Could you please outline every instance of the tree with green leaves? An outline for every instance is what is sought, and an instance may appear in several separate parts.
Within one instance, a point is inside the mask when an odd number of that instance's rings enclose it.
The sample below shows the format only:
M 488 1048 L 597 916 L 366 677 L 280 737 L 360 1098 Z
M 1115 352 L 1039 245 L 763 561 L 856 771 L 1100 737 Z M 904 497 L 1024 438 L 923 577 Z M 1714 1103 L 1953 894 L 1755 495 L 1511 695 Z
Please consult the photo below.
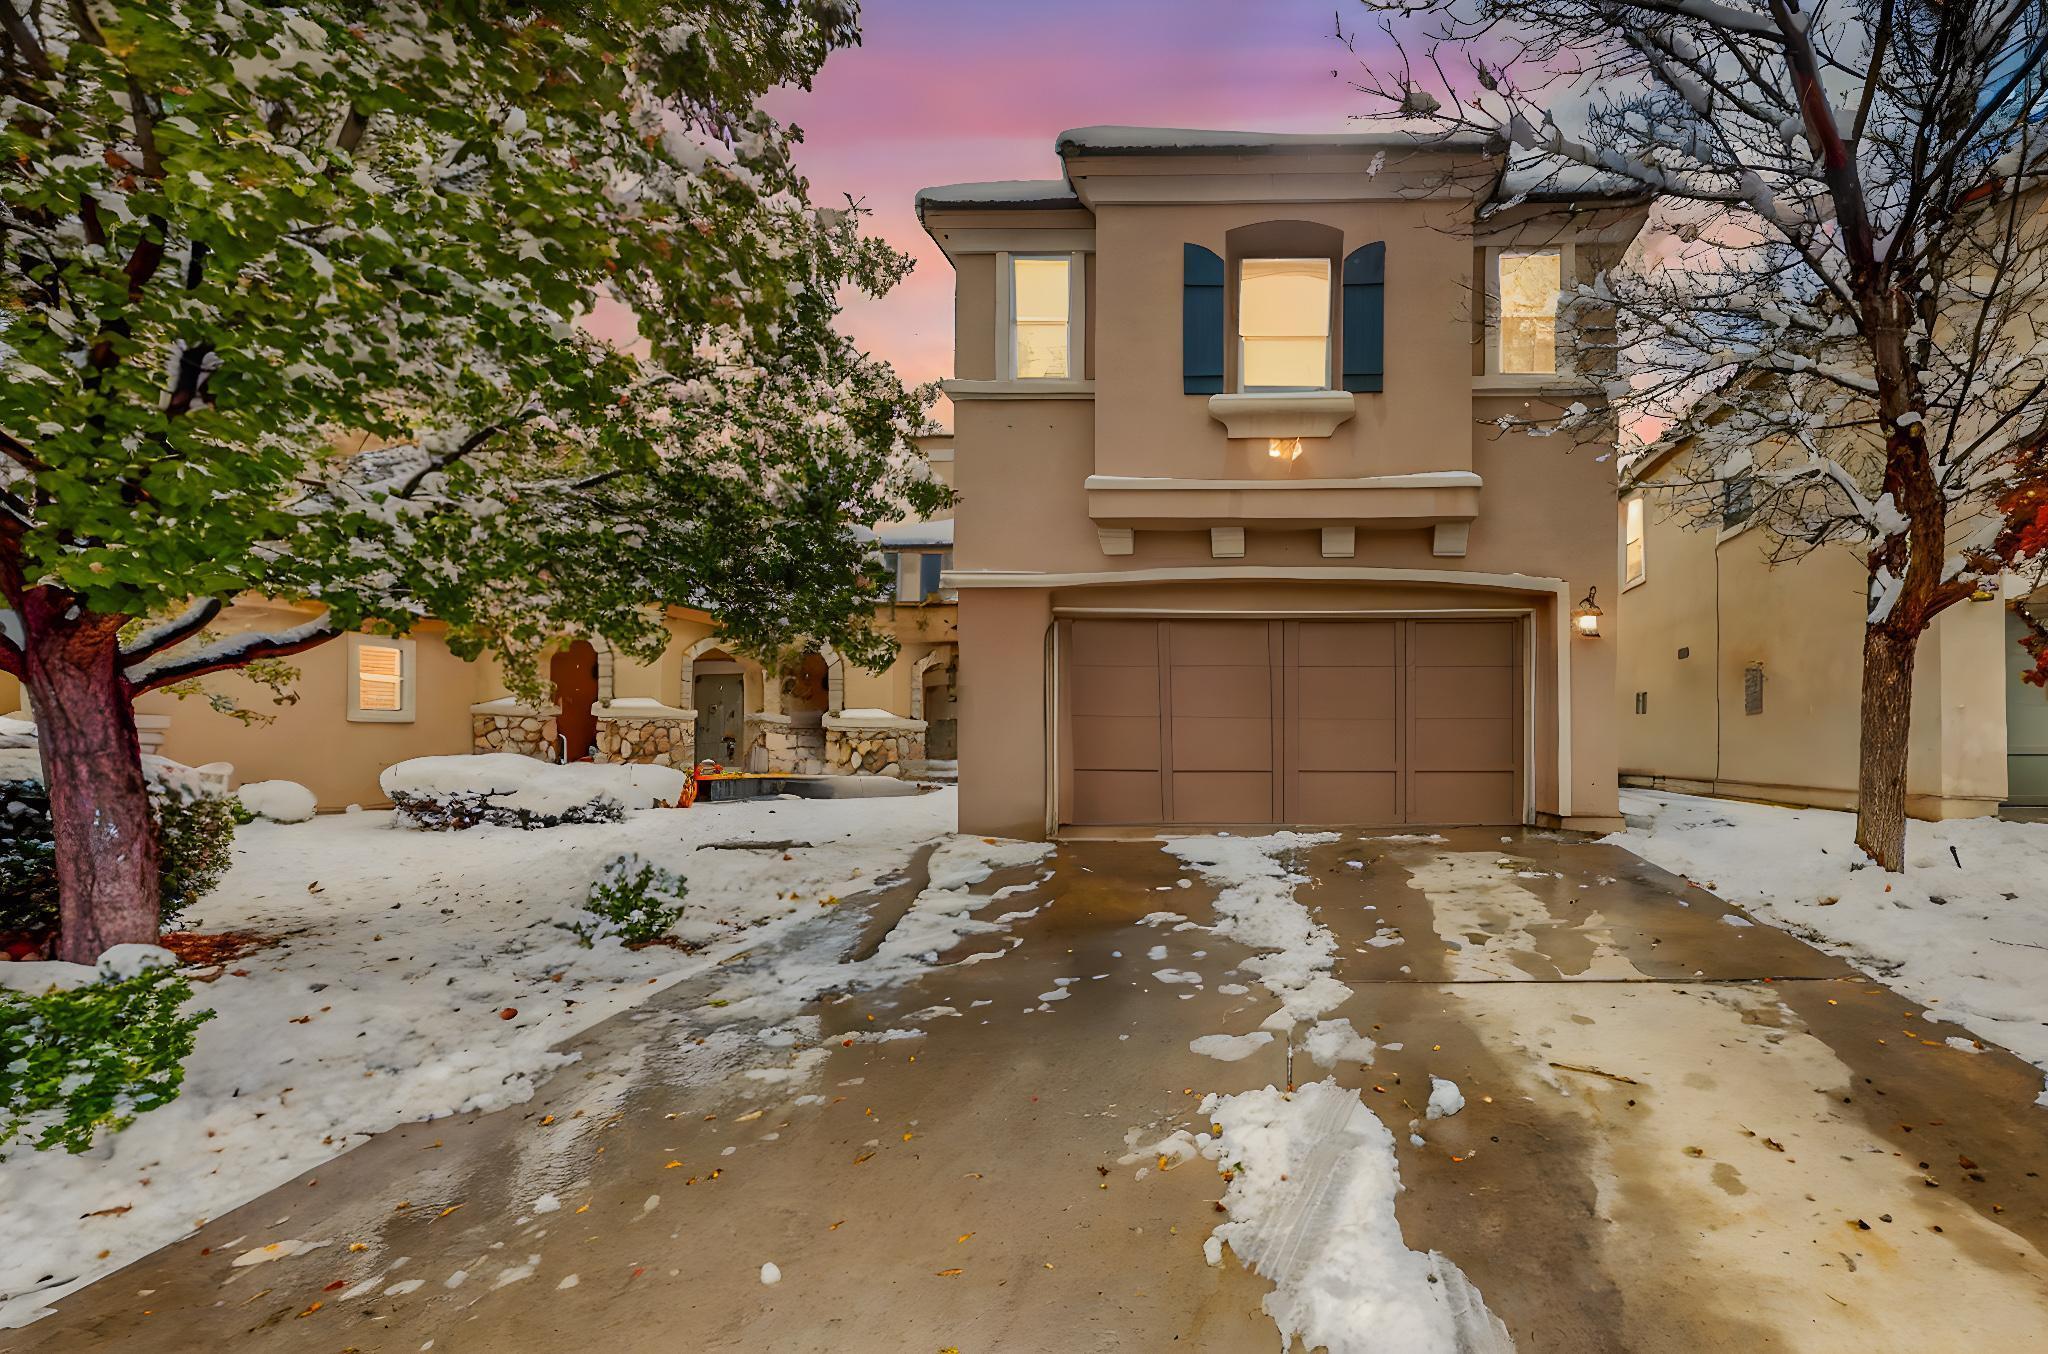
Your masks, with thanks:
M 519 673 L 560 635 L 599 633 L 630 654 L 658 652 L 664 603 L 712 609 L 735 644 L 765 650 L 808 637 L 862 662 L 886 659 L 863 525 L 933 508 L 944 495 L 906 452 L 924 400 L 833 328 L 841 292 L 887 290 L 909 263 L 861 230 L 858 210 L 814 208 L 790 159 L 796 134 L 758 109 L 767 90 L 807 83 L 830 51 L 858 40 L 854 5 L 838 0 L 312 0 L 282 8 L 229 0 L 0 0 L 0 593 L 0 669 L 19 675 L 35 704 L 58 850 L 62 956 L 87 962 L 111 944 L 154 939 L 158 872 L 132 710 L 136 694 L 300 652 L 352 629 L 443 619 L 458 654 L 498 653 Z M 214 637 L 207 627 L 226 601 L 247 592 L 319 604 L 315 618 L 285 631 Z M 631 346 L 595 338 L 589 319 L 604 304 L 638 322 Z

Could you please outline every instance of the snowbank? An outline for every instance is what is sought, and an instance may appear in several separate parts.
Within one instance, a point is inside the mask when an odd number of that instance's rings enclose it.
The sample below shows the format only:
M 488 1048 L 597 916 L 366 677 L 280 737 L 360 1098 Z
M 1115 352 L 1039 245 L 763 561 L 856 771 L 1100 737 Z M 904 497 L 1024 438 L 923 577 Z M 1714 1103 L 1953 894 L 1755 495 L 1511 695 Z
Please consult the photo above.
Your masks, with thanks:
M 1290 1349 L 1297 1334 L 1304 1348 L 1326 1348 L 1332 1354 L 1509 1354 L 1513 1347 L 1504 1325 L 1490 1314 L 1464 1273 L 1440 1254 L 1411 1251 L 1403 1242 L 1394 1208 L 1400 1180 L 1392 1135 L 1354 1092 L 1327 1078 L 1287 1094 L 1271 1086 L 1230 1096 L 1209 1095 L 1201 1107 L 1220 1132 L 1195 1138 L 1203 1156 L 1234 1172 L 1222 1203 L 1230 1218 L 1217 1227 L 1204 1248 L 1213 1265 L 1226 1244 L 1251 1268 L 1276 1285 L 1263 1304 Z
M 579 1031 L 820 915 L 820 902 L 859 893 L 938 839 L 933 875 L 956 886 L 1044 849 L 953 838 L 955 793 L 947 790 L 912 798 L 715 804 L 550 833 L 482 827 L 456 836 L 394 831 L 390 812 L 331 815 L 288 828 L 258 821 L 237 832 L 234 865 L 217 891 L 185 919 L 194 931 L 242 930 L 285 938 L 194 984 L 194 1002 L 219 1013 L 200 1030 L 182 1096 L 84 1156 L 16 1150 L 0 1160 L 0 1327 L 35 1319 L 49 1302 L 191 1231 L 194 1227 L 399 1123 L 520 1103 L 566 1058 L 556 1046 Z M 720 923 L 702 952 L 582 945 L 554 923 L 574 916 L 606 862 L 632 851 L 686 877 L 692 907 Z M 0 975 L 42 987 L 94 979 L 81 965 L 0 964 Z M 698 849 L 709 843 L 787 840 L 794 832 L 813 845 L 784 851 Z M 941 942 L 951 925 L 920 924 L 913 942 L 923 951 Z
M 273 822 L 290 824 L 309 820 L 316 814 L 317 798 L 307 787 L 289 780 L 264 780 L 243 785 L 236 793 L 239 802 L 250 813 Z
M 521 827 L 548 827 L 567 822 L 615 821 L 620 812 L 678 803 L 688 782 L 688 773 L 674 768 L 640 763 L 558 765 L 511 753 L 420 757 L 394 764 L 380 775 L 380 786 L 410 825 L 447 829 L 468 827 L 483 823 Z
M 1923 1019 L 1951 1021 L 2048 1071 L 2048 910 L 2040 906 L 2042 868 L 2048 861 L 2048 825 L 1980 819 L 1909 823 L 1906 870 L 1895 876 L 1870 865 L 1854 843 L 1854 815 L 1821 809 L 1793 809 L 1649 791 L 1623 790 L 1621 800 L 1629 829 L 1605 838 L 1761 917 L 1779 923 L 1928 1005 Z

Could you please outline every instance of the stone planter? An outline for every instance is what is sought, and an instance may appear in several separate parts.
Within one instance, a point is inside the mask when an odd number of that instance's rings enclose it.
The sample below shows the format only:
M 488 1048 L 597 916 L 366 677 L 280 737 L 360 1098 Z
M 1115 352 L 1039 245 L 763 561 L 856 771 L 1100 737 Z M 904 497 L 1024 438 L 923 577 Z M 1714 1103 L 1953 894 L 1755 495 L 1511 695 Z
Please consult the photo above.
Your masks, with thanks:
M 906 775 L 911 765 L 924 761 L 926 722 L 891 716 L 886 718 L 870 715 L 827 715 L 822 720 L 825 768 L 829 774 L 899 776 Z
M 472 730 L 472 751 L 480 753 L 508 752 L 546 760 L 553 760 L 558 708 L 553 706 L 537 707 L 523 706 L 507 701 L 494 701 L 471 706 Z
M 687 769 L 693 762 L 696 712 L 667 706 L 613 705 L 596 710 L 598 759 L 605 762 L 630 762 L 649 763 Z

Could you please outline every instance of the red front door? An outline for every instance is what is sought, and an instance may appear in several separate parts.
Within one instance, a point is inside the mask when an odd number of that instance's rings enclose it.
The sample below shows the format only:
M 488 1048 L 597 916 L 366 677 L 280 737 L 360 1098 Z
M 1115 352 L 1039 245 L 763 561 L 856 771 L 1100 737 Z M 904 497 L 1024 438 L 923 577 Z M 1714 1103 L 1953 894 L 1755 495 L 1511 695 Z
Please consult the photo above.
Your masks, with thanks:
M 593 646 L 586 641 L 576 639 L 551 659 L 550 673 L 560 713 L 557 720 L 558 738 L 555 753 L 568 761 L 588 761 L 595 751 L 597 723 L 593 708 L 597 697 L 597 657 Z

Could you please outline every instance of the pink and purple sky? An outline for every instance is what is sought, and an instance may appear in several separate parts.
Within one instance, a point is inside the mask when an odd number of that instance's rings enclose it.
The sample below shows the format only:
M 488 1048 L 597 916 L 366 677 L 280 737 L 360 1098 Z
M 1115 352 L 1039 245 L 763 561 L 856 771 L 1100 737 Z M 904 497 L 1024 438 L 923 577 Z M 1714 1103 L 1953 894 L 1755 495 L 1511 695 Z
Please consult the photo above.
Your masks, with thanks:
M 862 8 L 863 46 L 832 55 L 811 91 L 777 94 L 769 110 L 805 132 L 797 160 L 819 204 L 851 195 L 871 210 L 870 228 L 918 261 L 913 274 L 886 298 L 850 305 L 843 324 L 862 346 L 893 363 L 908 382 L 951 375 L 951 268 L 917 223 L 912 203 L 918 188 L 953 182 L 1057 177 L 1060 167 L 1052 145 L 1059 131 L 1095 123 L 1284 131 L 1341 131 L 1366 102 L 1350 85 L 1358 60 L 1336 40 L 1332 0 L 1045 0 L 1025 6 L 978 0 L 869 0 Z M 1355 6 L 1345 6 L 1347 27 L 1368 17 Z

